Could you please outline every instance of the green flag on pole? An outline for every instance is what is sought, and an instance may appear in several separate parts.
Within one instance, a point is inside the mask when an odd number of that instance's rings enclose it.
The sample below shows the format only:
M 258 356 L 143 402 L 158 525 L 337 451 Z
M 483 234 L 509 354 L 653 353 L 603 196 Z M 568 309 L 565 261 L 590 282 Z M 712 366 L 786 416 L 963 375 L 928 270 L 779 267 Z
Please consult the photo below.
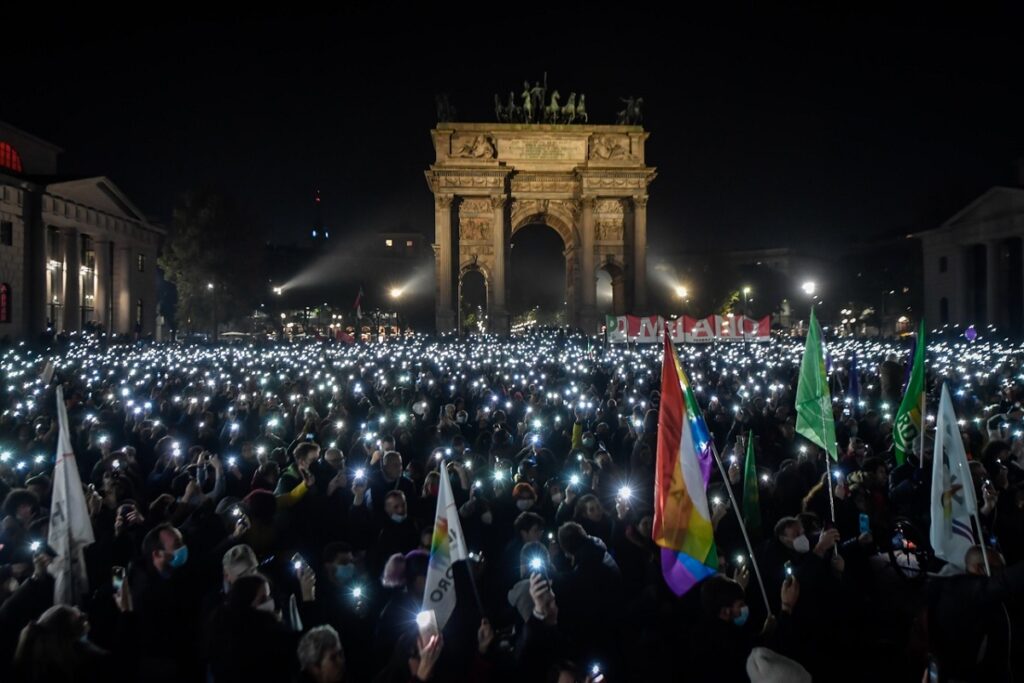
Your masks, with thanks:
M 748 531 L 753 536 L 759 536 L 761 529 L 761 515 L 760 508 L 758 474 L 755 460 L 753 432 L 748 430 L 746 455 L 744 463 L 744 471 L 742 499 L 743 505 L 743 518 Z
M 805 349 L 801 365 L 796 396 L 796 407 L 797 415 L 796 432 L 802 435 L 816 445 L 827 451 L 833 460 L 838 460 L 834 419 L 822 345 L 821 331 L 812 306 Z
M 924 369 L 925 353 L 925 324 L 922 318 L 917 339 L 912 369 L 906 390 L 896 416 L 893 433 L 896 460 L 898 465 L 904 464 L 906 457 L 905 452 L 912 450 L 914 440 L 920 432 L 922 423 L 922 415 L 921 406 L 923 393 L 925 389 L 925 373 Z

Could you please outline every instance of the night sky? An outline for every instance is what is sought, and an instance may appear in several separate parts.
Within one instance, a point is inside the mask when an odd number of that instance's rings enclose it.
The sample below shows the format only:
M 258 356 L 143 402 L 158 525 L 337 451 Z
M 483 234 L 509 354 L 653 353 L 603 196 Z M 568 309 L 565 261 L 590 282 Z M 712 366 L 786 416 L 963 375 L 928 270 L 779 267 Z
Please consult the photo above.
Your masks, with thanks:
M 435 120 L 433 93 L 447 91 L 463 120 L 493 121 L 493 93 L 503 94 L 547 73 L 550 87 L 586 93 L 592 123 L 612 123 L 621 96 L 641 95 L 647 103 L 648 163 L 659 169 L 648 209 L 652 247 L 678 250 L 814 245 L 837 239 L 863 239 L 932 227 L 992 185 L 1015 183 L 1014 161 L 1024 153 L 1024 80 L 1020 75 L 1020 15 L 940 19 L 807 15 L 793 11 L 763 16 L 678 17 L 637 11 L 611 15 L 579 2 L 559 14 L 533 11 L 527 20 L 497 21 L 438 5 L 421 17 L 403 17 L 399 4 L 387 15 L 359 12 L 326 18 L 185 21 L 173 18 L 145 19 L 139 29 L 74 15 L 15 16 L 3 38 L 4 71 L 0 118 L 65 148 L 64 173 L 109 175 L 148 214 L 166 224 L 177 193 L 209 183 L 235 194 L 249 209 L 258 230 L 277 242 L 295 240 L 311 227 L 313 187 L 323 190 L 326 225 L 334 238 L 377 230 L 416 230 L 432 236 L 432 203 L 422 174 L 433 156 L 428 132 Z

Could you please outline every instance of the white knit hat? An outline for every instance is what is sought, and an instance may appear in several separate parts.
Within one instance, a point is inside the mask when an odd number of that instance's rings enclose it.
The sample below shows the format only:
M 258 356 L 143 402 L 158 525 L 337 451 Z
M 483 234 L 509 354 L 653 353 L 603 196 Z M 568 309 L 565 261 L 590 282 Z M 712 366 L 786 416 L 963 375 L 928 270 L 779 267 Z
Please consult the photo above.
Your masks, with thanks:
M 764 647 L 755 647 L 747 659 L 746 670 L 751 683 L 810 683 L 813 677 L 797 662 Z

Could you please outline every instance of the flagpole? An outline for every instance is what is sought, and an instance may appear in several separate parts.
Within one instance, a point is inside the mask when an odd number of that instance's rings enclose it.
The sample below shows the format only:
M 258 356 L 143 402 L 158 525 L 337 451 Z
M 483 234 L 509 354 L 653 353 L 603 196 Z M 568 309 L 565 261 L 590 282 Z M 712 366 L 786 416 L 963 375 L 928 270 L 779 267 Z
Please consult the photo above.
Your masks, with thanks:
M 985 543 L 983 528 L 980 519 L 979 514 L 977 511 L 971 515 L 972 520 L 977 526 L 977 535 L 983 558 L 986 573 L 987 577 L 991 577 L 991 570 L 987 556 L 987 547 Z
M 758 563 L 746 528 L 741 509 L 737 501 L 725 468 L 718 453 L 717 448 L 712 440 L 710 444 L 713 457 L 721 474 L 747 548 L 750 558 L 764 601 L 768 616 L 773 614 Z
M 832 474 L 830 464 L 830 454 L 826 444 L 824 444 L 824 439 L 827 432 L 826 425 L 825 411 L 822 408 L 821 413 L 822 429 L 821 433 L 825 455 L 825 459 L 829 499 L 831 518 L 833 525 L 836 523 L 835 505 Z M 818 386 L 818 395 L 821 396 L 822 392 L 820 373 L 814 372 Z M 829 408 L 831 411 L 831 403 L 829 403 Z M 824 343 L 824 338 L 821 342 Z
M 919 432 L 920 436 L 919 451 L 919 467 L 923 469 L 924 463 L 924 448 L 926 421 L 926 382 L 923 382 L 921 394 L 921 423 Z

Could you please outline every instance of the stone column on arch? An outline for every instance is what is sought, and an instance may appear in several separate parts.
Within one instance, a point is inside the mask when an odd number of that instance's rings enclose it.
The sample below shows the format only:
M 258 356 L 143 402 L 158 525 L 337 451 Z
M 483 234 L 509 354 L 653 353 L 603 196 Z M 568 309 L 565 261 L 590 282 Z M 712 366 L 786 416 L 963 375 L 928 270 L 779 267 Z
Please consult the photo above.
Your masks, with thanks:
M 490 195 L 490 201 L 492 212 L 492 235 L 494 254 L 492 277 L 492 297 L 493 305 L 489 305 L 489 314 L 492 331 L 499 334 L 507 334 L 509 330 L 509 316 L 506 299 L 508 289 L 506 267 L 508 261 L 505 213 L 507 198 L 503 195 Z
M 72 228 L 65 228 L 62 233 L 65 267 L 64 302 L 63 330 L 68 331 L 81 330 L 81 282 L 80 242 L 78 230 Z
M 580 325 L 585 332 L 589 334 L 595 333 L 597 329 L 596 292 L 596 265 L 594 212 L 596 197 L 582 197 L 582 217 L 581 236 L 582 244 L 580 284 L 582 291 L 582 310 L 580 314 Z
M 451 205 L 454 197 L 450 194 L 435 194 L 435 241 L 434 245 L 437 283 L 436 292 L 435 320 L 437 334 L 455 330 L 455 316 L 452 304 L 452 282 L 453 278 L 452 261 L 452 236 Z
M 635 314 L 645 314 L 647 305 L 647 270 L 646 266 L 647 246 L 647 195 L 636 195 L 632 197 L 633 206 L 634 236 L 633 245 L 634 298 Z

